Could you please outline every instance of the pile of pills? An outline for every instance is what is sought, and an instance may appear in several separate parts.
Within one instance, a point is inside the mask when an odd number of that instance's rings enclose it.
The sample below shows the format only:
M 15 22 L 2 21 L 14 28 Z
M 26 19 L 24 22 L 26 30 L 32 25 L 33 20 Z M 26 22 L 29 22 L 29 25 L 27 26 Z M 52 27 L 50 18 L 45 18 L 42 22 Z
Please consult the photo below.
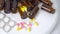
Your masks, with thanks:
M 27 24 L 26 22 L 21 22 L 17 24 L 17 31 L 19 31 L 23 29 L 27 29 L 29 33 L 31 30 L 32 24 L 30 23 Z
M 29 20 L 28 24 L 27 22 L 23 22 L 17 23 L 17 29 L 15 30 L 19 31 L 23 29 L 27 29 L 28 32 L 30 32 L 33 25 L 34 23 L 34 26 L 38 26 L 39 25 L 37 21 L 35 20 L 37 19 L 33 19 Z

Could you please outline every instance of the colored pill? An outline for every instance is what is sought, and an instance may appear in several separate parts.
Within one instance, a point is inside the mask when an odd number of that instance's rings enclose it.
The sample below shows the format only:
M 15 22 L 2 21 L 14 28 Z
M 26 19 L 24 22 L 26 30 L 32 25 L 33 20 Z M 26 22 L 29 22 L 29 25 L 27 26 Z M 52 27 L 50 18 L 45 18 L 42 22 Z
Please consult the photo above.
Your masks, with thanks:
M 36 22 L 33 24 L 36 26 L 40 25 Z
M 29 33 L 31 31 L 31 27 L 29 27 L 27 29 Z
M 17 26 L 17 31 L 19 31 L 23 28 L 18 27 Z
M 32 24 L 30 23 L 27 25 L 30 27 L 32 27 Z
M 33 23 L 37 20 L 34 18 L 32 19 L 30 19 L 29 22 L 33 22 Z

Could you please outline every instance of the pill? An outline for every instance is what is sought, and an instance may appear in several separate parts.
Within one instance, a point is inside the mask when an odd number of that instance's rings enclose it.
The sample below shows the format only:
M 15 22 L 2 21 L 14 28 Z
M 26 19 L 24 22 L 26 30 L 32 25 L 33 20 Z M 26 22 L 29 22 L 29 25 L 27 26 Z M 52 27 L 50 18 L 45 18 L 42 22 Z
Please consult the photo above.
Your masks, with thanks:
M 27 25 L 30 27 L 32 27 L 32 24 L 30 23 Z
M 11 27 L 7 25 L 4 27 L 4 31 L 9 32 L 11 29 Z
M 15 22 L 13 21 L 9 21 L 8 25 L 9 23 L 9 26 L 14 27 L 15 26 Z
M 1 13 L 0 14 L 0 19 L 3 19 L 5 15 Z
M 22 29 L 25 28 L 25 22 L 21 22 L 20 24 Z
M 29 27 L 27 28 L 28 32 L 31 32 L 31 27 Z
M 16 30 L 19 31 L 23 29 L 19 27 L 18 26 Z
M 10 19 L 11 18 L 6 17 L 2 20 L 4 20 L 4 22 L 8 23 Z
M 37 26 L 39 25 L 38 22 L 34 22 L 34 25 Z
M 29 22 L 32 22 L 36 20 L 35 18 L 31 19 L 30 18 Z
M 5 24 L 5 22 L 1 21 L 0 22 L 0 27 L 3 28 Z

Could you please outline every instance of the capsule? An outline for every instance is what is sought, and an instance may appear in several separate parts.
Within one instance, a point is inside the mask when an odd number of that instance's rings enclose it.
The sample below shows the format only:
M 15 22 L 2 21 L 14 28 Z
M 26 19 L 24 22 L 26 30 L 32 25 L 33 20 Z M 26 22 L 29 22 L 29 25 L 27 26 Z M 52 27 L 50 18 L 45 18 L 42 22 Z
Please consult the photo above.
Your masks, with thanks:
M 0 9 L 1 11 L 4 7 L 4 1 L 6 0 L 0 0 Z
M 17 0 L 13 0 L 12 2 L 11 11 L 12 13 L 16 13 L 17 11 L 18 1 Z
M 31 32 L 31 27 L 28 27 L 27 30 L 29 32 Z
M 43 4 L 41 8 L 42 9 L 50 13 L 54 14 L 55 13 L 55 9 L 47 5 Z
M 23 6 L 19 5 L 18 6 L 19 13 L 22 19 L 28 18 L 27 17 L 27 12 L 26 14 L 27 8 L 28 7 L 21 5 Z
M 49 0 L 40 0 L 41 2 L 47 5 L 52 6 L 53 3 Z
M 29 13 L 28 17 L 31 19 L 33 19 L 36 15 L 39 9 L 38 6 L 35 6 L 31 12 Z
M 5 0 L 4 11 L 6 13 L 10 13 L 11 12 L 10 5 L 10 0 Z

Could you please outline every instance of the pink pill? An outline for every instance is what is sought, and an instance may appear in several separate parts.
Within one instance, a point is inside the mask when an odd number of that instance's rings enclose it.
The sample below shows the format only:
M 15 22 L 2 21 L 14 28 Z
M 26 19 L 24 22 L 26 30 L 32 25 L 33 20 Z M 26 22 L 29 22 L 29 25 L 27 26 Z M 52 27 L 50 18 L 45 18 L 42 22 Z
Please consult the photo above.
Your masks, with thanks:
M 19 27 L 20 25 L 18 22 L 17 26 Z
M 27 25 L 30 27 L 32 27 L 32 24 L 30 23 Z

